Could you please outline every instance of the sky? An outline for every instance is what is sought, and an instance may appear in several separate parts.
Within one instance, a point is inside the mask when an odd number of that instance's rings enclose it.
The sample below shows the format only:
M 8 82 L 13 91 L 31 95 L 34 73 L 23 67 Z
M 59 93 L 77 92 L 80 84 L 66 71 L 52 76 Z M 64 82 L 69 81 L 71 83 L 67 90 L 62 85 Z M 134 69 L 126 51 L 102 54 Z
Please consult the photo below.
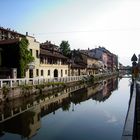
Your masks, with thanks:
M 24 34 L 27 32 L 32 36 L 34 36 L 40 43 L 44 42 L 48 40 L 59 46 L 62 40 L 66 40 L 69 42 L 71 49 L 93 49 L 99 46 L 104 47 L 110 51 L 118 56 L 120 62 L 124 65 L 131 65 L 131 58 L 134 53 L 137 55 L 140 53 L 139 49 L 140 47 L 140 0 L 0 0 L 0 14 L 1 12 L 0 21 L 0 26 L 6 28 L 10 28 Z

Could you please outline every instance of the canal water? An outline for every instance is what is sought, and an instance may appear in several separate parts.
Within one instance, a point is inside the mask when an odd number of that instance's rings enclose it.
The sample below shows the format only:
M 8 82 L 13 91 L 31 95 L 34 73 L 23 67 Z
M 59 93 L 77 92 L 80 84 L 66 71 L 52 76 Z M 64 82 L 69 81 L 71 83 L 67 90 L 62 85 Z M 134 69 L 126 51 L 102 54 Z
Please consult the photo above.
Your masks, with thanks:
M 130 94 L 130 82 L 128 78 L 123 79 L 119 79 L 115 77 L 101 81 L 91 86 L 81 85 L 67 89 L 65 91 L 52 94 L 43 98 L 32 101 L 32 104 L 25 104 L 24 103 L 24 107 L 28 105 L 28 109 L 26 109 L 20 114 L 10 119 L 3 121 L 0 125 L 0 140 L 18 140 L 22 139 L 41 140 L 120 140 L 121 138 L 128 106 Z M 17 107 L 19 106 L 11 104 L 3 106 L 3 110 L 1 106 L 1 113 L 5 113 L 8 114 L 6 110 L 10 110 L 12 105 Z

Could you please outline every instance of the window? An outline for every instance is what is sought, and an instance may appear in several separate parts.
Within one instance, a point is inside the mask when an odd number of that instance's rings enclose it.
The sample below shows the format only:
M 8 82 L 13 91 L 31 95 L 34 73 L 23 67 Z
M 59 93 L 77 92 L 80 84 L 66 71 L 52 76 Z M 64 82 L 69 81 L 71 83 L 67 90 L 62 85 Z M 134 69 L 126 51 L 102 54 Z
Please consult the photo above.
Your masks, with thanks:
M 41 76 L 43 76 L 43 70 L 41 70 Z
M 39 53 L 37 49 L 36 52 L 36 57 L 39 58 Z
M 32 56 L 32 49 L 30 49 L 30 52 Z
M 67 75 L 67 70 L 65 70 L 65 74 Z
M 63 77 L 63 70 L 61 68 L 61 77 Z
M 50 70 L 48 70 L 48 77 L 50 74 Z
M 36 69 L 36 76 L 39 76 L 39 71 L 40 70 Z
M 29 71 L 29 78 L 33 78 L 33 70 L 31 68 Z

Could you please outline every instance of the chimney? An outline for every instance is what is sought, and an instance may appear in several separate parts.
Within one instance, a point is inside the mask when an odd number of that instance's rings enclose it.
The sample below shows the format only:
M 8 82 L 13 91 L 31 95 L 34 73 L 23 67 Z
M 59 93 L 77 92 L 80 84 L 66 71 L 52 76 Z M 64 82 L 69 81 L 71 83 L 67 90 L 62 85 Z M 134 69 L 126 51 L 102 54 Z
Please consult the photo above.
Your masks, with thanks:
M 28 32 L 26 32 L 26 36 L 28 36 Z

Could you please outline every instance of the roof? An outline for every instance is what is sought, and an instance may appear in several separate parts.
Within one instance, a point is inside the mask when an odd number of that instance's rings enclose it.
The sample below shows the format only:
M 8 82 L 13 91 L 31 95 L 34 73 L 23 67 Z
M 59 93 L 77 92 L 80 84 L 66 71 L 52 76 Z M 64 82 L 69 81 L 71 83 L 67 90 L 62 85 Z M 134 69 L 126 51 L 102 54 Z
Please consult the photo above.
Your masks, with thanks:
M 46 41 L 45 43 L 41 43 L 40 46 L 42 49 L 52 50 L 59 51 L 60 51 L 59 48 L 60 47 L 56 45 L 51 43 L 50 41 Z
M 17 34 L 21 36 L 25 36 L 25 35 L 17 32 L 13 30 L 12 30 L 9 28 L 5 29 L 7 28 L 0 27 L 0 30 L 7 31 L 5 32 L 10 32 L 14 34 Z
M 90 50 L 80 50 L 80 54 L 81 53 L 85 55 L 89 58 L 98 60 L 99 59 L 94 52 L 93 54 L 92 52 L 92 55 Z
M 84 64 L 80 64 L 72 63 L 71 66 L 71 68 L 81 68 L 85 69 L 86 67 L 86 65 Z
M 19 43 L 19 39 L 10 39 L 6 40 L 2 40 L 0 41 L 0 45 L 4 45 L 9 44 Z
M 40 48 L 40 55 L 48 56 L 53 57 L 64 59 L 69 59 L 60 53 L 56 51 L 53 51 L 52 49 L 52 51 L 45 49 Z

